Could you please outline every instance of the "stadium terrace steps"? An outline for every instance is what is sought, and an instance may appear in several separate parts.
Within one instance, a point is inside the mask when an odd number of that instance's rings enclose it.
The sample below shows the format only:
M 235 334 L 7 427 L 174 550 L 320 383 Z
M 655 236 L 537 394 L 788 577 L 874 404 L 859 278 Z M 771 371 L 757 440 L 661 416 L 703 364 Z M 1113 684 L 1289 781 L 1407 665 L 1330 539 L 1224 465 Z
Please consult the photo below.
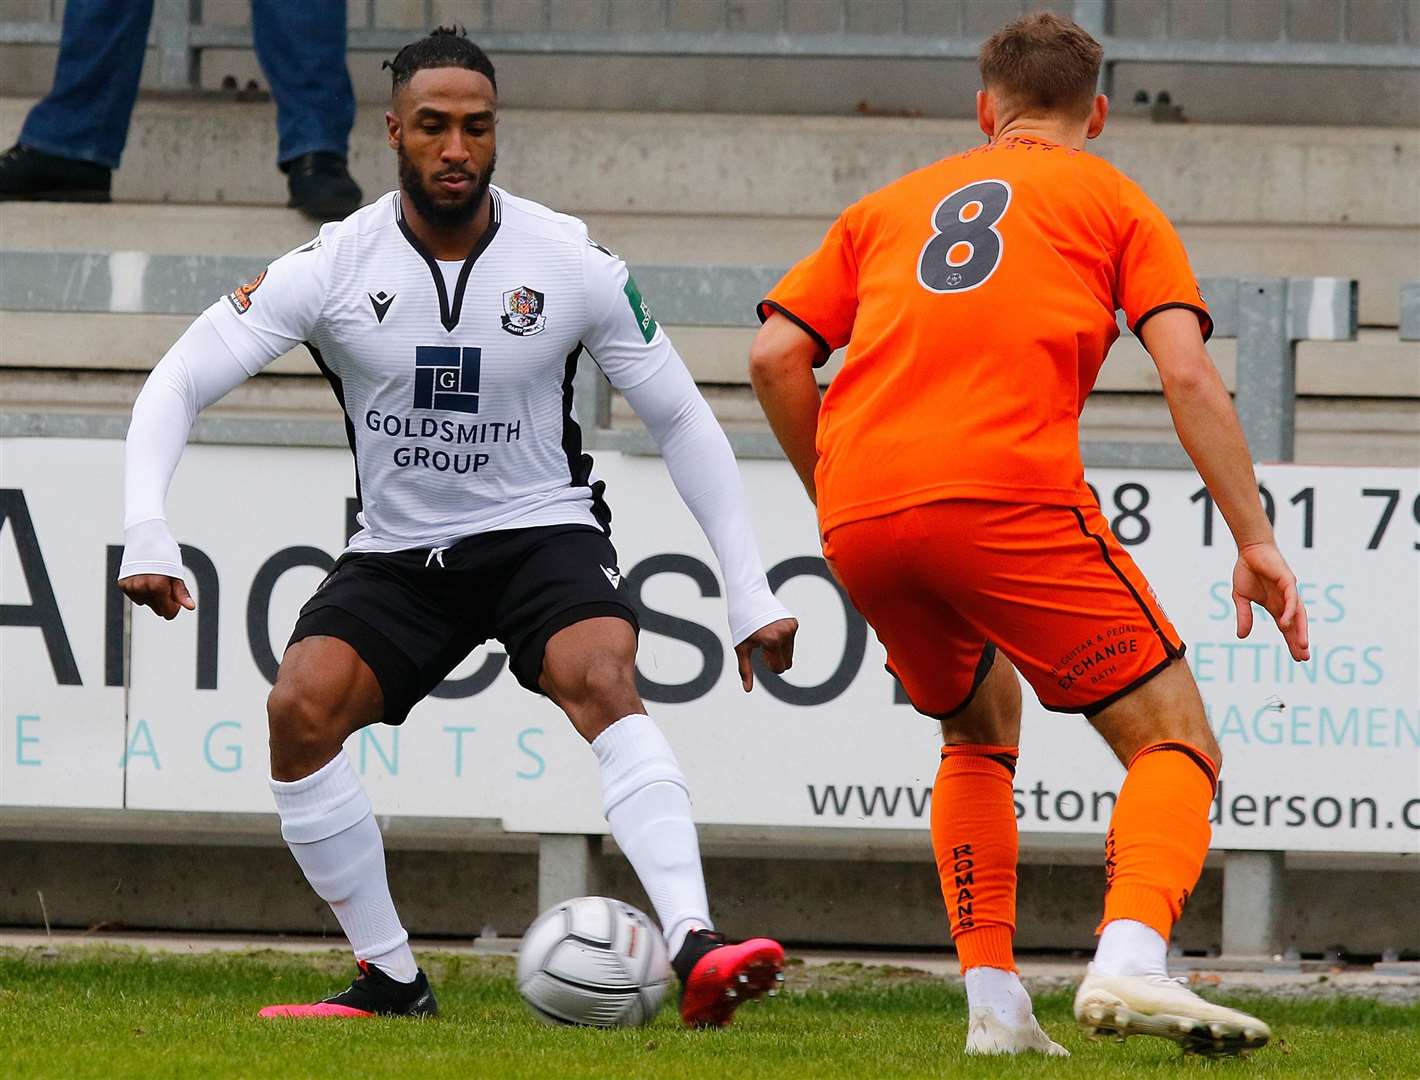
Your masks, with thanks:
M 500 178 L 513 190 L 553 206 L 581 212 L 689 213 L 832 217 L 845 205 L 906 172 L 979 143 L 982 136 L 971 121 L 864 117 L 746 116 L 698 113 L 583 112 L 508 109 L 500 114 Z M 1159 125 L 1123 117 L 1091 147 L 1135 177 L 1173 219 L 1179 223 L 1420 226 L 1420 203 L 1414 197 L 1413 177 L 1420 172 L 1420 129 L 1209 125 Z M 115 197 L 126 201 L 285 204 L 284 181 L 274 167 L 274 105 L 233 103 L 198 96 L 142 100 L 135 111 L 123 167 L 115 177 Z M 369 193 L 394 186 L 382 107 L 365 105 L 358 112 L 350 148 L 351 170 Z M 0 140 L 14 138 L 32 101 L 0 98 Z
M 1296 460 L 1307 464 L 1420 466 L 1420 415 L 1411 399 L 1344 399 L 1309 397 L 1300 399 L 1297 410 Z M 144 378 L 143 372 L 41 370 L 0 366 L 0 396 L 5 411 L 58 414 L 90 414 L 123 424 Z M 340 413 L 324 379 L 318 376 L 262 376 L 236 389 L 203 415 L 218 420 L 321 422 L 330 428 L 324 444 L 344 446 Z M 1092 396 L 1080 424 L 1084 440 L 1091 442 L 1174 442 L 1166 406 L 1158 394 L 1105 392 Z M 700 384 L 717 418 L 729 432 L 766 432 L 765 423 L 748 385 Z M 637 423 L 625 402 L 618 398 L 613 401 L 612 427 L 634 427 Z
M 1420 364 L 1396 335 L 1400 283 L 1420 276 L 1420 204 L 1413 196 L 1413 176 L 1420 171 L 1420 133 L 1409 129 L 1262 128 L 1218 125 L 1161 127 L 1124 119 L 1096 145 L 1140 181 L 1178 222 L 1199 275 L 1328 275 L 1359 279 L 1362 332 L 1355 343 L 1303 343 L 1298 349 L 1299 453 L 1305 460 L 1420 462 L 1420 434 L 1412 400 L 1420 396 Z M 595 236 L 635 265 L 786 266 L 813 248 L 840 207 L 911 168 L 980 141 L 973 124 L 961 121 L 852 117 L 761 117 L 508 110 L 502 116 L 499 183 L 585 218 Z M 0 260 L 7 250 L 271 257 L 307 241 L 316 227 L 285 204 L 284 181 L 272 165 L 272 107 L 180 97 L 140 101 L 112 206 L 0 203 Z M 0 394 L 7 409 L 125 414 L 145 372 L 182 330 L 189 316 L 0 310 Z M 1084 422 L 1087 438 L 1171 438 L 1152 366 L 1135 341 L 1124 339 L 1107 366 Z M 765 427 L 745 385 L 750 326 L 677 326 L 667 326 L 724 422 L 741 430 Z M 217 407 L 227 415 L 330 421 L 338 414 L 308 356 L 298 349 Z M 357 121 L 351 167 L 371 197 L 394 183 L 380 109 L 363 108 Z M 0 138 L 13 138 L 31 101 L 0 98 Z M 1212 349 L 1230 383 L 1236 343 L 1225 339 Z
M 112 206 L 72 204 L 57 213 L 53 204 L 0 204 L 0 249 L 36 251 L 140 251 L 150 254 L 201 253 L 271 257 L 309 240 L 316 227 L 297 212 L 283 207 L 130 203 Z M 1400 283 L 1420 276 L 1420 226 L 1241 224 L 1198 224 L 1180 226 L 1197 273 L 1202 277 L 1244 275 L 1307 276 L 1319 274 L 1356 278 L 1360 283 L 1360 322 L 1369 326 L 1396 326 Z M 788 266 L 817 246 L 833 215 L 724 215 L 688 207 L 681 214 L 586 211 L 569 204 L 562 207 L 585 218 L 593 235 L 634 264 L 732 265 Z
M 57 213 L 54 203 L 0 203 L 0 247 L 16 250 L 91 251 L 141 250 L 149 254 L 212 254 L 274 256 L 307 242 L 319 227 L 298 212 L 284 207 L 129 202 L 121 204 L 70 204 Z M 787 265 L 819 244 L 832 216 L 718 215 L 689 208 L 680 213 L 588 212 L 569 206 L 558 207 L 585 219 L 593 236 L 634 262 L 709 265 Z M 386 189 L 366 187 L 367 200 Z M 506 180 L 501 164 L 496 177 L 500 185 Z
M 147 372 L 191 321 L 187 315 L 90 314 L 0 311 L 0 368 L 98 372 L 128 371 Z M 1415 345 L 1401 342 L 1392 330 L 1362 330 L 1356 342 L 1301 342 L 1298 347 L 1298 392 L 1305 396 L 1348 398 L 1420 398 L 1420 366 Z M 753 328 L 673 326 L 666 328 L 700 384 L 740 386 L 748 382 L 747 361 Z M 1126 335 L 1114 348 L 1097 384 L 1098 391 L 1156 393 L 1162 390 L 1155 367 L 1138 341 Z M 318 376 L 318 371 L 305 348 L 297 348 L 274 361 L 264 374 Z M 1235 388 L 1236 340 L 1220 339 L 1209 347 L 1229 389 Z M 824 384 L 837 369 L 837 360 L 819 371 Z
M 1347 399 L 1302 398 L 1297 406 L 1295 460 L 1306 464 L 1420 466 L 1420 414 L 1411 400 Z M 1162 395 L 1106 392 L 1091 396 L 1081 418 L 1081 439 L 1088 443 L 1115 442 L 1153 442 L 1172 445 L 1177 441 Z M 727 431 L 762 431 L 766 424 L 749 387 L 701 386 L 717 417 Z M 636 424 L 628 406 L 619 399 L 614 401 L 612 420 L 614 428 Z

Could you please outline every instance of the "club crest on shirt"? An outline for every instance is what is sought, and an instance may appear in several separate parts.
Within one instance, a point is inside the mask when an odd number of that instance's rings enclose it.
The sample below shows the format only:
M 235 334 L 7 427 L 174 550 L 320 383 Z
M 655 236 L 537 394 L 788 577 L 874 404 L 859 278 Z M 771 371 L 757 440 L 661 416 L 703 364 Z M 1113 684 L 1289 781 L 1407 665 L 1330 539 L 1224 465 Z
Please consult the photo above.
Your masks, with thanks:
M 251 281 L 239 286 L 226 296 L 226 298 L 239 316 L 246 313 L 252 305 L 251 295 L 260 287 L 268 271 L 264 270 Z
M 526 286 L 519 287 L 503 294 L 503 304 L 505 312 L 501 320 L 502 327 L 506 332 L 519 336 L 530 336 L 541 332 L 545 327 L 545 316 L 543 312 L 545 300 L 544 294 Z

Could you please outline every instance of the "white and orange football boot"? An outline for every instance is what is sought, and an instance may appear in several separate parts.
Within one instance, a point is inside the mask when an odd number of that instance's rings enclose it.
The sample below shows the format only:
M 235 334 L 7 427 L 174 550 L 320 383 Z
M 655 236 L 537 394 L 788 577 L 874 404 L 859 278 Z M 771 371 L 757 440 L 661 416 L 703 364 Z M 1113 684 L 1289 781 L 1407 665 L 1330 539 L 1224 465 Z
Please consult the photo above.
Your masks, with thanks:
M 1074 1001 L 1074 1016 L 1089 1035 L 1124 1039 L 1132 1035 L 1146 1035 L 1171 1039 L 1187 1052 L 1212 1057 L 1230 1056 L 1262 1047 L 1272 1037 L 1268 1024 L 1242 1011 L 1213 1004 L 1188 989 L 1184 982 L 1161 974 L 1112 976 L 1088 973 L 1082 983 Z

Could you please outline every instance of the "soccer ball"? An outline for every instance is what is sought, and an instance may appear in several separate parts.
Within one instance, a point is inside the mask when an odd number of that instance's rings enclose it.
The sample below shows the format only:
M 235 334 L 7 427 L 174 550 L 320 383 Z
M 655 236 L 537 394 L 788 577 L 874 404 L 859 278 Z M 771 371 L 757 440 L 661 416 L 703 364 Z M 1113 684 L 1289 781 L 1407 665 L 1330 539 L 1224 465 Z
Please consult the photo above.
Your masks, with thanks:
M 600 897 L 581 897 L 556 905 L 540 915 L 524 934 L 517 960 L 517 987 L 534 1013 L 548 1023 L 598 1027 L 639 1026 L 652 1020 L 667 993 L 670 971 L 665 942 L 658 928 L 644 913 L 621 901 Z

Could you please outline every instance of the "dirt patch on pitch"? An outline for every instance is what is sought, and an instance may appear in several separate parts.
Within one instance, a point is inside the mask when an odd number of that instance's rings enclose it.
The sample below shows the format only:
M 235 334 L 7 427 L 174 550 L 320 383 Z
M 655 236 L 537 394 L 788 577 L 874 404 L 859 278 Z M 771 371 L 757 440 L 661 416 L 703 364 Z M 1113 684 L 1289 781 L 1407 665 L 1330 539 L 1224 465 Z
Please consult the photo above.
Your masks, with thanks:
M 794 993 L 826 993 L 848 990 L 879 990 L 916 985 L 943 984 L 942 976 L 909 966 L 867 964 L 850 961 L 835 961 L 823 963 L 807 963 L 790 956 L 785 969 L 785 990 Z

